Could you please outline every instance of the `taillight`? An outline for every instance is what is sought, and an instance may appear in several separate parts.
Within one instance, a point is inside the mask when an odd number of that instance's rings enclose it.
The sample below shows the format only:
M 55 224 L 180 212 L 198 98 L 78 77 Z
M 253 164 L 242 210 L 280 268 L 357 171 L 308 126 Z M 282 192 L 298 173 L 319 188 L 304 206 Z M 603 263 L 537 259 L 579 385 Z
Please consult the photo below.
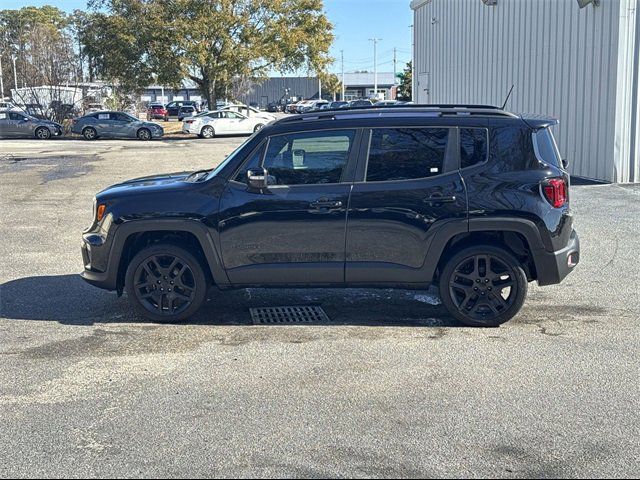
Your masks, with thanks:
M 555 208 L 559 208 L 565 205 L 568 199 L 568 186 L 565 178 L 551 178 L 542 182 L 542 191 L 547 201 Z
M 190 124 L 194 123 L 196 121 L 192 120 L 185 120 L 185 123 Z

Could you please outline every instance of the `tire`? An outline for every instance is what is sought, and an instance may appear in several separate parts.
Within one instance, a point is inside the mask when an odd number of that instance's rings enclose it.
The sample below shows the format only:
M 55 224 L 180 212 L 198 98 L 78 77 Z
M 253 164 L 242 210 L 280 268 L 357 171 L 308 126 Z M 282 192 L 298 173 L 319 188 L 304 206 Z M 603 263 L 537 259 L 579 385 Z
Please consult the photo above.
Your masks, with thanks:
M 146 128 L 142 128 L 137 131 L 137 137 L 138 139 L 143 141 L 147 141 L 152 139 L 152 135 L 150 130 Z
M 35 137 L 38 139 L 43 140 L 47 140 L 51 138 L 51 134 L 50 130 L 46 127 L 40 127 L 35 130 Z
M 86 141 L 87 140 L 95 140 L 97 137 L 98 139 L 97 132 L 93 127 L 87 127 L 83 129 L 82 134 Z
M 510 253 L 503 249 L 488 245 L 479 245 L 466 248 L 453 255 L 446 263 L 440 276 L 439 284 L 441 300 L 451 316 L 466 325 L 477 327 L 497 327 L 514 317 L 520 310 L 526 297 L 528 285 L 527 278 L 520 262 Z
M 254 133 L 257 132 L 263 128 L 265 126 L 262 124 L 259 124 L 255 125 L 254 129 Z
M 209 125 L 207 125 L 202 128 L 201 133 L 201 137 L 210 139 L 211 138 L 215 137 L 215 131 L 213 127 Z
M 138 315 L 142 316 L 154 322 L 169 323 L 184 321 L 196 313 L 204 303 L 209 285 L 201 263 L 191 254 L 186 250 L 173 244 L 158 244 L 143 249 L 132 259 L 127 268 L 125 280 L 125 288 L 129 299 Z

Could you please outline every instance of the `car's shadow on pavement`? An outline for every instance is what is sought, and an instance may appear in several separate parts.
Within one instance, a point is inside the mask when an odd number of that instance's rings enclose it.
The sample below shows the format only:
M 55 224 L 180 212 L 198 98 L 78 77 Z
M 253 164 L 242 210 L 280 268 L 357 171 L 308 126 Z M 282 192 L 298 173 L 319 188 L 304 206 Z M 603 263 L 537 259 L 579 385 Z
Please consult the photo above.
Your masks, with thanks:
M 211 288 L 205 306 L 186 323 L 202 325 L 253 325 L 249 310 L 252 307 L 318 305 L 324 309 L 330 319 L 329 325 L 460 327 L 456 321 L 448 317 L 434 290 L 419 291 L 382 289 L 249 289 L 222 291 Z M 56 321 L 62 324 L 84 326 L 108 323 L 150 323 L 135 314 L 126 297 L 118 298 L 115 293 L 101 290 L 86 284 L 79 275 L 58 275 L 54 276 L 32 276 L 9 281 L 0 285 L 0 317 L 17 320 Z

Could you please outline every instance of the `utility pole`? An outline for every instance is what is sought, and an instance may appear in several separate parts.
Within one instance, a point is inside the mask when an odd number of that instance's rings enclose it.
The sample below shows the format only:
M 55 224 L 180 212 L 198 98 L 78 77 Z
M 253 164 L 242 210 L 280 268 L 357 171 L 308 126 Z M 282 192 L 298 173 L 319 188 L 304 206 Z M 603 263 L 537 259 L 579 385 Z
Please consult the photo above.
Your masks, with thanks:
M 394 46 L 393 53 L 394 77 L 394 85 L 396 81 L 397 69 L 397 48 L 395 47 Z
M 318 95 L 318 100 L 321 100 L 322 98 L 322 82 L 320 76 L 318 76 L 318 86 L 319 90 Z
M 412 24 L 408 26 L 411 30 L 412 44 L 411 53 L 412 61 L 411 59 L 412 65 L 411 72 L 412 78 L 411 87 L 412 85 L 411 92 L 411 101 L 417 102 L 416 93 L 417 76 L 415 74 L 416 69 L 415 52 L 415 36 L 414 25 Z
M 372 39 L 368 39 L 373 42 L 374 46 L 374 95 L 376 99 L 378 98 L 378 94 L 377 69 L 377 43 L 383 39 L 379 38 L 370 38 Z
M 13 68 L 14 78 L 14 83 L 16 91 L 16 95 L 17 94 L 18 86 L 17 80 L 16 63 L 16 56 L 14 55 L 12 55 Z
M 344 102 L 345 94 L 344 71 L 344 50 L 341 50 L 341 77 L 342 75 L 341 82 L 341 96 L 340 100 Z
M 4 98 L 4 86 L 3 82 L 2 63 L 2 58 L 0 55 L 0 100 L 3 100 Z

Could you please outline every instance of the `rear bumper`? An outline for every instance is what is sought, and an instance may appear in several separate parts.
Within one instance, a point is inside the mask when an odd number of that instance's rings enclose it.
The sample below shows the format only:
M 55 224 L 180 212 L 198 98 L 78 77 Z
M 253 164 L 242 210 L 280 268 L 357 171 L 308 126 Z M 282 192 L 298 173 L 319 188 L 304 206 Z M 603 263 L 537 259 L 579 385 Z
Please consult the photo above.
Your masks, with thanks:
M 538 278 L 537 281 L 540 286 L 550 285 L 560 283 L 576 267 L 580 260 L 580 244 L 577 232 L 573 230 L 570 236 L 567 246 L 555 252 L 538 251 L 534 256 Z

